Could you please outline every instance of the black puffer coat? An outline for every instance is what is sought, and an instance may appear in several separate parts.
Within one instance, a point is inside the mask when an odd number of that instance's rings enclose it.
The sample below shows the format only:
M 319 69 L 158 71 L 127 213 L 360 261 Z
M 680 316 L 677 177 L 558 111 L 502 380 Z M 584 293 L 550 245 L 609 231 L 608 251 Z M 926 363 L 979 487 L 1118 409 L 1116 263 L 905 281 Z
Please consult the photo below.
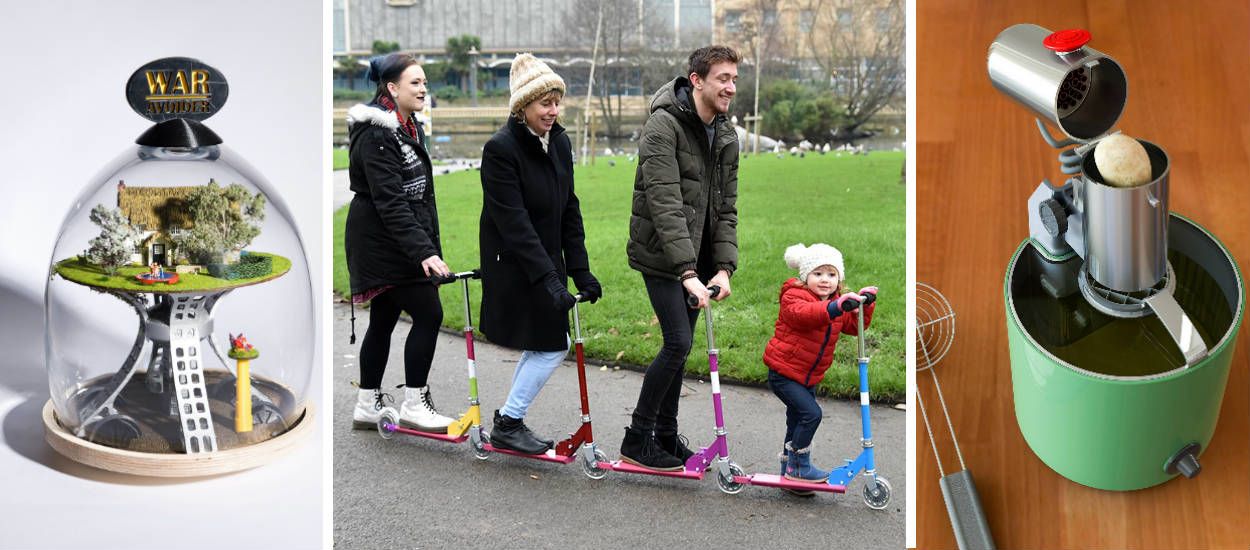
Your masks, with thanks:
M 414 139 L 401 129 L 396 114 L 375 104 L 354 106 L 348 113 L 350 145 L 350 189 L 356 193 L 350 204 L 345 229 L 345 249 L 352 294 L 385 285 L 400 285 L 428 281 L 421 266 L 422 261 L 441 252 L 439 228 L 430 161 L 424 146 L 421 125 L 417 123 L 418 139 Z
M 555 310 L 543 283 L 544 276 L 554 269 L 565 282 L 568 273 L 589 268 L 579 203 L 573 188 L 573 170 L 570 140 L 558 123 L 550 132 L 548 152 L 544 152 L 540 142 L 521 121 L 509 116 L 509 121 L 493 135 L 484 148 L 481 170 L 483 205 L 479 231 L 483 295 L 479 327 L 491 341 L 511 348 L 538 351 L 559 351 L 567 348 L 568 312 Z

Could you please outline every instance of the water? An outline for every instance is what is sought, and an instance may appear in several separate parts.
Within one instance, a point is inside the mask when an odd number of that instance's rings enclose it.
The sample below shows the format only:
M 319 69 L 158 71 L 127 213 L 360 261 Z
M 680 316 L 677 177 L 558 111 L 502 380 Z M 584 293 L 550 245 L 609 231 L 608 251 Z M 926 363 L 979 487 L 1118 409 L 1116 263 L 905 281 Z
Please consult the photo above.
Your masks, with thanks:
M 1185 365 L 1184 357 L 1162 323 L 1153 315 L 1130 319 L 1113 317 L 1102 313 L 1090 306 L 1079 292 L 1060 299 L 1053 298 L 1044 291 L 1040 282 L 1044 271 L 1055 271 L 1030 247 L 1023 251 L 1012 280 L 1012 291 L 1016 313 L 1028 333 L 1048 352 L 1067 363 L 1088 371 L 1115 376 L 1148 376 L 1167 372 Z M 1189 256 L 1172 248 L 1168 256 L 1176 276 L 1174 297 L 1193 322 L 1208 348 L 1213 348 L 1231 326 L 1234 314 L 1224 293 L 1213 277 Z M 1075 270 L 1068 270 L 1064 276 L 1072 277 Z M 1081 262 L 1078 257 L 1070 262 Z

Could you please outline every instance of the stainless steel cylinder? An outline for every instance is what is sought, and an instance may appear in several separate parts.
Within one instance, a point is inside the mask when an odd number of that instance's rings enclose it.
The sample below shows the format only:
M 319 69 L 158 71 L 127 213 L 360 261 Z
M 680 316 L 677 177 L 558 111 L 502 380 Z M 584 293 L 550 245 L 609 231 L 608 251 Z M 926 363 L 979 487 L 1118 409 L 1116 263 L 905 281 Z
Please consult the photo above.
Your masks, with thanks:
M 1084 141 L 1099 137 L 1112 129 L 1122 113 L 1127 95 L 1127 81 L 1124 72 L 1115 60 L 1098 51 L 1083 45 L 1069 52 L 1051 50 L 1044 43 L 1053 35 L 1063 35 L 1033 24 L 1017 24 L 1001 32 L 989 48 L 987 62 L 988 73 L 994 86 L 1073 138 Z
M 1148 289 L 1160 281 L 1167 273 L 1168 180 L 1170 167 L 1166 153 L 1157 145 L 1138 139 L 1150 158 L 1152 178 L 1149 183 L 1133 187 L 1114 187 L 1104 183 L 1096 165 L 1093 152 L 1097 145 L 1085 154 L 1082 164 L 1083 173 L 1076 190 L 1080 208 L 1084 213 L 1085 260 L 1088 271 L 1096 281 L 1111 289 L 1128 292 Z

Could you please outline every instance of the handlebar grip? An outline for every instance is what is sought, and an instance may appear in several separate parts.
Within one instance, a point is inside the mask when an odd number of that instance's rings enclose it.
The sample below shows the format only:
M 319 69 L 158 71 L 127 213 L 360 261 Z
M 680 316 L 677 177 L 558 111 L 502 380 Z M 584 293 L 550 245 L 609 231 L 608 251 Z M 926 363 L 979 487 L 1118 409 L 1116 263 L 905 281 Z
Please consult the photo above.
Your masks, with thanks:
M 456 274 L 451 274 L 444 276 L 445 275 L 436 275 L 438 274 L 430 276 L 430 280 L 433 284 L 438 285 L 442 285 L 451 283 L 457 280 Z
M 863 305 L 868 305 L 874 303 L 876 299 L 876 293 L 866 293 L 864 296 Z
M 574 295 L 574 297 L 575 301 L 581 303 L 587 302 L 587 297 L 585 296 L 581 293 L 578 293 Z
M 709 298 L 715 298 L 719 293 L 721 289 L 718 285 L 713 285 L 706 288 L 709 292 Z M 689 307 L 693 308 L 697 306 L 699 302 L 698 298 L 692 294 L 688 294 L 686 300 Z
M 441 285 L 451 283 L 463 279 L 480 279 L 481 275 L 479 268 L 474 270 L 456 273 L 452 273 L 445 276 L 438 276 L 440 275 L 431 276 L 430 279 L 435 285 Z
M 862 304 L 858 301 L 848 299 L 840 303 L 842 304 L 840 307 L 843 312 L 850 312 L 854 311 Z

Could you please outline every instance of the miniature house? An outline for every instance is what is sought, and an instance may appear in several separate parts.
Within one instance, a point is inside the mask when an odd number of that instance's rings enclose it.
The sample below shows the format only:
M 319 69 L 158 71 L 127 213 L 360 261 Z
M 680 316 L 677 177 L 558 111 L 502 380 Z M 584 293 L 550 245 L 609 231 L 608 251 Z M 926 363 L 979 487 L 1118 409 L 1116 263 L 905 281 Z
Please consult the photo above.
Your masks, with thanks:
M 166 266 L 175 264 L 177 258 L 174 237 L 191 228 L 193 223 L 186 207 L 186 197 L 195 188 L 190 186 L 170 187 L 127 187 L 123 181 L 119 181 L 117 187 L 117 206 L 133 225 L 142 233 L 130 263 L 142 265 L 156 264 Z

